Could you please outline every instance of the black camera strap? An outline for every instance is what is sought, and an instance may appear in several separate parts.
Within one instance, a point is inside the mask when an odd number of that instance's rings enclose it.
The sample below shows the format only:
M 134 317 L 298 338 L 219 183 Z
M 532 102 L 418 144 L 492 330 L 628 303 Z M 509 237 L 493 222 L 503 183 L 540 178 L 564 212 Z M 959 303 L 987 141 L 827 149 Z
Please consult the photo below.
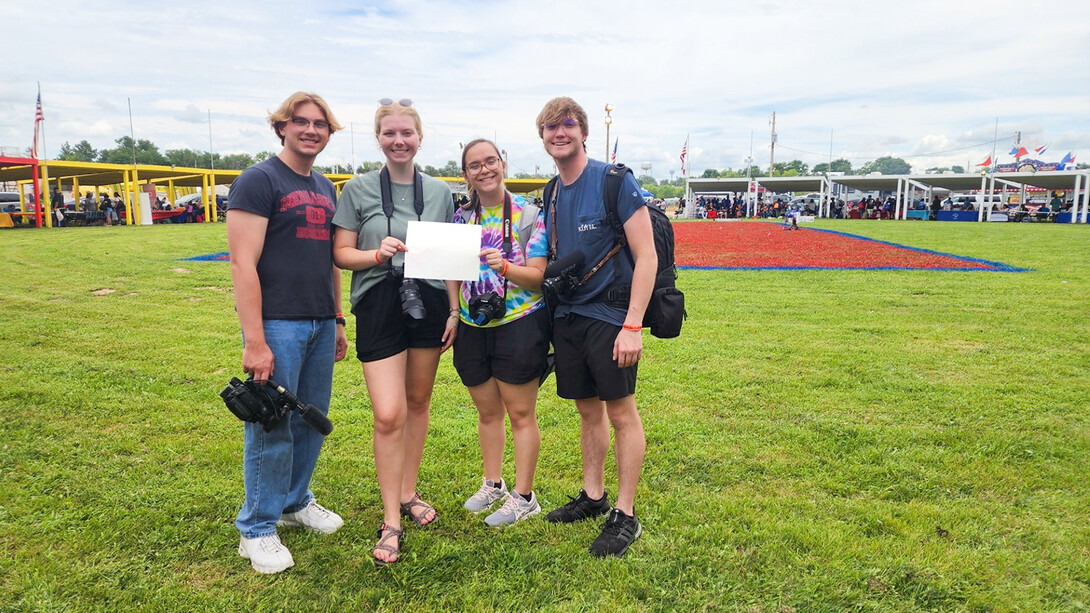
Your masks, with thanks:
M 380 186 L 383 212 L 387 218 L 387 236 L 392 235 L 391 221 L 394 210 L 394 205 L 392 195 L 392 189 L 390 175 L 388 168 L 384 165 L 380 171 Z M 414 209 L 418 217 L 418 221 L 422 221 L 422 215 L 424 208 L 422 180 L 422 174 L 414 170 L 413 195 L 413 199 Z
M 505 190 L 503 206 L 502 233 L 501 249 L 509 260 L 513 255 L 512 250 L 513 246 L 512 237 L 512 204 L 510 193 Z M 482 225 L 482 206 L 478 197 L 476 211 L 476 222 Z M 508 281 L 506 277 L 503 277 L 503 299 L 506 304 L 508 290 Z M 474 292 L 476 289 L 476 283 L 474 283 Z

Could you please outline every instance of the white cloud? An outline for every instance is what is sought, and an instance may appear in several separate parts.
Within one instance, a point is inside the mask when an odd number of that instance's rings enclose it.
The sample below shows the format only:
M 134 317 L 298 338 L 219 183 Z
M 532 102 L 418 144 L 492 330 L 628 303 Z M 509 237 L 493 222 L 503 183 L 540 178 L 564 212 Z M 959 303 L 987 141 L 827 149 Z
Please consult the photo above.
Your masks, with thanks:
M 554 95 L 571 95 L 584 105 L 592 122 L 588 150 L 600 158 L 606 151 L 602 106 L 614 103 L 612 135 L 620 139 L 619 159 L 636 167 L 650 161 L 659 179 L 680 168 L 680 147 L 690 133 L 692 169 L 740 167 L 753 139 L 756 164 L 767 164 L 770 114 L 777 112 L 777 160 L 801 159 L 812 166 L 833 157 L 849 157 L 856 165 L 883 154 L 906 157 L 913 165 L 989 154 L 995 131 L 995 117 L 1000 117 L 999 137 L 1009 144 L 1016 129 L 1061 153 L 1090 145 L 1090 66 L 1083 60 L 1090 55 L 1090 16 L 1075 0 L 1059 0 L 1046 6 L 999 0 L 986 6 L 925 0 L 914 2 L 832 0 L 822 3 L 764 1 L 742 5 L 701 0 L 673 5 L 637 0 L 619 5 L 563 0 L 548 4 L 518 0 L 481 6 L 437 1 L 360 5 L 343 0 L 298 5 L 281 1 L 224 4 L 197 0 L 180 5 L 152 1 L 139 5 L 111 0 L 93 6 L 74 0 L 57 0 L 50 9 L 95 33 L 125 32 L 124 38 L 95 36 L 91 45 L 42 44 L 33 12 L 9 4 L 0 9 L 10 48 L 35 50 L 35 64 L 6 66 L 0 104 L 0 132 L 7 145 L 30 146 L 36 81 L 41 80 L 50 143 L 88 139 L 99 148 L 128 133 L 130 101 L 135 133 L 166 148 L 207 149 L 210 110 L 215 150 L 274 151 L 280 145 L 264 122 L 265 114 L 295 89 L 321 92 L 342 122 L 355 128 L 336 135 L 318 163 L 380 159 L 370 128 L 377 99 L 385 96 L 414 98 L 426 124 L 420 163 L 440 166 L 457 156 L 458 144 L 477 136 L 495 137 L 508 152 L 512 169 L 552 168 L 532 124 L 542 104 Z

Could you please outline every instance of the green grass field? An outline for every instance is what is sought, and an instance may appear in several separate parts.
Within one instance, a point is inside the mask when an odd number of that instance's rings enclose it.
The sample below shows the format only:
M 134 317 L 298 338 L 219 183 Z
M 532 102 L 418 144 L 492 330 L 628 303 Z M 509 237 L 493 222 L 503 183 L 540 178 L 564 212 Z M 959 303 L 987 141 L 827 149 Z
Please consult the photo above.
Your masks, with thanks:
M 478 487 L 481 471 L 473 407 L 446 355 L 440 368 L 419 488 L 442 514 L 436 528 L 408 530 L 401 565 L 376 570 L 370 554 L 382 515 L 371 452 L 371 415 L 358 361 L 351 357 L 337 366 L 331 416 L 337 428 L 326 443 L 312 487 L 319 501 L 345 516 L 346 526 L 333 536 L 283 531 L 297 566 L 278 576 L 257 575 L 239 555 L 233 520 L 241 503 L 242 426 L 216 396 L 229 377 L 240 374 L 240 341 L 227 263 L 178 260 L 227 249 L 223 224 L 0 231 L 0 554 L 0 611 L 470 610 L 1033 611 L 1090 609 L 1090 230 L 1085 226 L 850 221 L 822 221 L 818 226 L 1035 270 L 1024 273 L 900 271 L 684 271 L 680 280 L 691 313 L 680 340 L 647 339 L 637 396 L 649 443 L 637 504 L 645 534 L 623 560 L 594 560 L 585 552 L 599 525 L 552 526 L 540 519 L 493 531 L 460 505 Z M 543 443 L 536 488 L 545 508 L 562 504 L 581 484 L 577 413 L 556 397 L 551 379 L 538 401 Z M 617 490 L 610 460 L 606 489 Z

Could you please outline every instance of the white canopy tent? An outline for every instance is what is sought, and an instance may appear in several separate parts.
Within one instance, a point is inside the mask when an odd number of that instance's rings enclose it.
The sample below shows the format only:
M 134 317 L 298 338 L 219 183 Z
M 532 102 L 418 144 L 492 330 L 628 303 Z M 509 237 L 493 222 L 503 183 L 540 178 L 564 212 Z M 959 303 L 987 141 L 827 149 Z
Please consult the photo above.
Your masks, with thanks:
M 755 206 L 750 207 L 758 185 L 775 192 L 802 191 L 819 192 L 823 198 L 819 216 L 830 215 L 832 183 L 863 191 L 888 191 L 896 193 L 897 208 L 894 218 L 905 219 L 911 202 L 917 190 L 929 201 L 933 189 L 940 188 L 955 191 L 977 191 L 978 220 L 985 220 L 992 207 L 997 184 L 1000 190 L 1033 187 L 1051 190 L 1070 190 L 1074 197 L 1070 223 L 1089 223 L 1088 200 L 1087 193 L 1090 189 L 1090 169 L 1069 171 L 1027 172 L 980 174 L 973 173 L 900 175 L 764 177 L 744 178 L 690 178 L 687 182 L 685 215 L 692 216 L 695 211 L 695 196 L 700 195 L 716 195 L 745 191 L 747 195 L 747 216 L 754 213 Z

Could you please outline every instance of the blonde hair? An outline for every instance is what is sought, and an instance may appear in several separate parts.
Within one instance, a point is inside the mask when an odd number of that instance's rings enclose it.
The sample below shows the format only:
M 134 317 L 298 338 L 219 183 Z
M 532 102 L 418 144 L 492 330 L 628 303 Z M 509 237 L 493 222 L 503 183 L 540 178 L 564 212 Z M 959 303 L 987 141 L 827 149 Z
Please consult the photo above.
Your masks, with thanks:
M 386 117 L 394 115 L 406 115 L 411 117 L 414 123 L 417 132 L 419 136 L 423 137 L 421 118 L 413 106 L 403 106 L 398 102 L 394 102 L 389 105 L 380 105 L 376 111 L 374 123 L 375 136 L 378 137 L 381 131 L 381 121 Z
M 544 123 L 558 123 L 564 119 L 571 117 L 577 121 L 585 139 L 589 134 L 589 128 L 586 113 L 582 107 L 570 97 L 556 97 L 548 102 L 536 118 L 539 138 L 543 138 Z
M 325 100 L 315 93 L 298 91 L 290 96 L 275 110 L 268 114 L 268 120 L 274 131 L 280 139 L 282 146 L 284 142 L 284 137 L 281 130 L 292 117 L 296 109 L 301 105 L 308 102 L 312 103 L 319 107 L 330 126 L 330 135 L 344 127 L 336 120 Z

